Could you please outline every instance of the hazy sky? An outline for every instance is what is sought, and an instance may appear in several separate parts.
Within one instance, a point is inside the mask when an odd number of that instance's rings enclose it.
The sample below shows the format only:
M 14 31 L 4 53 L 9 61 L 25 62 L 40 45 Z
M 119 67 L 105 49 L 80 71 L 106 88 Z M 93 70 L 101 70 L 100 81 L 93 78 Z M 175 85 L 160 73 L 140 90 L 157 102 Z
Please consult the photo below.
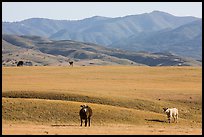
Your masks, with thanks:
M 82 19 L 94 16 L 117 17 L 122 17 L 128 15 L 132 15 L 153 12 L 151 11 L 157 10 L 167 12 L 176 16 L 193 16 L 197 17 L 202 18 L 202 2 L 2 2 L 2 21 L 20 21 L 26 19 L 35 17 L 40 18 L 45 18 L 61 20 L 75 20 Z

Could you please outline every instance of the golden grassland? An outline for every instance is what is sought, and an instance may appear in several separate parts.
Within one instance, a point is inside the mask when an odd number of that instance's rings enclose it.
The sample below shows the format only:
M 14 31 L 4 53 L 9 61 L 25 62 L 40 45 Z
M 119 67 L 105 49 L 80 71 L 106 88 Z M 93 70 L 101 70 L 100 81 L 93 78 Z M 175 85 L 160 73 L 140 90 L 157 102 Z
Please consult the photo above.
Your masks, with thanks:
M 162 107 L 177 107 L 179 110 L 179 121 L 178 125 L 182 126 L 201 127 L 202 125 L 202 67 L 161 67 L 127 66 L 93 66 L 62 67 L 35 66 L 31 67 L 2 67 L 2 118 L 4 121 L 8 121 L 20 123 L 25 122 L 32 122 L 44 124 L 80 124 L 79 114 L 80 105 L 85 103 L 91 106 L 93 110 L 92 124 L 95 125 L 116 124 L 139 125 L 164 125 L 169 126 L 166 116 L 162 111 Z

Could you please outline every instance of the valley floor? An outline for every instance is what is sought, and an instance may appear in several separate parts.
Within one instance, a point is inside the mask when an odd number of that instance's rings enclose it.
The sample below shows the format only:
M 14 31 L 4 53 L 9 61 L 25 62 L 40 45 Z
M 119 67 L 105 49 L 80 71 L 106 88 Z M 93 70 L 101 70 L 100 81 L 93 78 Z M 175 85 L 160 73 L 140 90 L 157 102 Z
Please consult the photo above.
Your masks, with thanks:
M 149 67 L 117 66 L 63 67 L 38 66 L 34 67 L 2 67 L 2 135 L 10 135 L 55 135 L 57 134 L 76 135 L 80 134 L 85 135 L 89 134 L 96 135 L 147 135 L 195 135 L 202 135 L 202 67 Z M 93 113 L 91 127 L 80 126 L 79 112 L 80 106 L 85 103 L 92 107 Z M 163 111 L 163 107 L 176 107 L 179 111 L 179 119 L 178 123 L 166 123 L 167 119 L 166 115 Z
M 202 135 L 202 128 L 193 127 L 189 127 L 177 126 L 173 122 L 171 126 L 156 126 L 146 125 L 142 126 L 130 125 L 105 125 L 99 126 L 101 125 L 93 125 L 90 127 L 86 127 L 82 126 L 82 127 L 76 124 L 72 124 L 52 125 L 45 125 L 25 124 L 19 124 L 3 123 L 2 130 L 2 134 L 5 135 L 22 135 L 20 134 L 29 135 L 109 135 L 160 135 Z

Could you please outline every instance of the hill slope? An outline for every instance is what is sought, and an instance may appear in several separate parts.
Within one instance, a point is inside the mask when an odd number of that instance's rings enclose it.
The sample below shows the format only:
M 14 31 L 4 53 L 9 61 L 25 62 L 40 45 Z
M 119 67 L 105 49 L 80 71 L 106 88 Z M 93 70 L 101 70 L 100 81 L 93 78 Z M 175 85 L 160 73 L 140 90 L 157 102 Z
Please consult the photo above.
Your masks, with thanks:
M 120 40 L 121 41 L 116 42 L 111 45 L 108 46 L 110 47 L 119 48 L 132 51 L 139 51 L 160 52 L 171 52 L 182 56 L 191 57 L 200 60 L 202 60 L 202 20 L 198 20 L 181 26 L 174 29 L 165 29 L 160 31 L 152 32 L 144 32 L 138 35 L 134 35 L 128 38 Z
M 143 66 L 139 67 L 129 66 L 100 66 L 75 67 L 71 68 L 63 67 L 44 67 L 39 66 L 35 67 L 22 67 L 18 68 L 14 67 L 2 67 L 2 77 L 3 81 L 2 92 L 2 119 L 5 120 L 15 122 L 31 122 L 56 125 L 59 124 L 73 124 L 79 126 L 80 122 L 79 117 L 80 104 L 86 103 L 93 108 L 93 113 L 92 124 L 95 125 L 119 124 L 136 125 L 167 126 L 177 126 L 182 127 L 186 126 L 193 127 L 202 127 L 202 71 L 201 67 L 149 67 Z M 166 115 L 162 112 L 162 108 L 167 106 L 170 107 L 177 107 L 179 110 L 179 123 L 175 124 L 170 124 L 166 122 L 167 120 Z
M 68 65 L 68 61 L 74 60 L 76 65 L 137 65 L 160 66 L 168 66 L 187 65 L 200 66 L 201 62 L 191 59 L 180 57 L 176 55 L 169 53 L 159 53 L 137 52 L 130 52 L 116 49 L 106 48 L 102 46 L 90 43 L 86 43 L 68 40 L 63 40 L 57 41 L 51 40 L 37 36 L 27 36 L 7 35 L 3 35 L 2 44 L 3 45 L 2 52 L 2 61 L 3 65 L 8 65 L 12 61 L 16 62 L 16 60 L 27 60 L 33 62 L 37 65 Z

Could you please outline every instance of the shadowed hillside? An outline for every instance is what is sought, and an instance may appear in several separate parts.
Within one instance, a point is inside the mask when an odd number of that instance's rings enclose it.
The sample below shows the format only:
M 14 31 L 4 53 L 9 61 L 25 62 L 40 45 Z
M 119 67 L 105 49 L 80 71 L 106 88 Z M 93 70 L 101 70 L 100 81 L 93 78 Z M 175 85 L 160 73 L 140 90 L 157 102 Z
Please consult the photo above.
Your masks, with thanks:
M 2 65 L 7 66 L 16 66 L 15 62 L 21 60 L 25 61 L 29 61 L 33 63 L 33 65 L 44 65 L 42 66 L 49 65 L 56 66 L 58 65 L 65 66 L 69 65 L 69 60 L 74 60 L 74 64 L 82 66 L 93 65 L 134 65 L 163 66 L 199 66 L 203 63 L 189 58 L 180 57 L 171 53 L 159 53 L 137 52 L 133 52 L 116 49 L 106 48 L 97 44 L 80 42 L 68 40 L 61 40 L 57 41 L 51 40 L 37 36 L 26 36 L 8 35 L 4 34 L 2 40 Z

